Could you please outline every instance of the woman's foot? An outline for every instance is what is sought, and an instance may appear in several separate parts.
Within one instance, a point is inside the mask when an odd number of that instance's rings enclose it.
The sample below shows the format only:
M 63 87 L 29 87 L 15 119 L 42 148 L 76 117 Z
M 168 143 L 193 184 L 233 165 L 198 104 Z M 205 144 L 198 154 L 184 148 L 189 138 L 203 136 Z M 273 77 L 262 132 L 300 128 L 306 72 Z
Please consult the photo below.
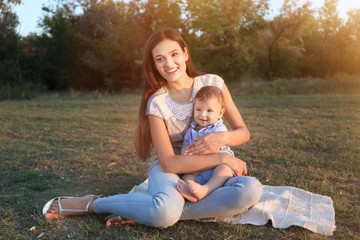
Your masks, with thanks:
M 92 195 L 86 195 L 88 196 L 78 197 L 62 197 L 53 199 L 53 200 L 49 208 L 46 213 L 44 213 L 46 219 L 52 219 L 63 218 L 71 216 L 82 215 L 89 213 L 94 213 L 93 206 L 93 201 L 99 197 Z M 60 211 L 58 200 L 59 202 L 59 198 L 61 202 L 61 209 Z
M 208 193 L 208 189 L 207 185 L 200 185 L 200 184 L 195 182 L 191 180 L 190 179 L 187 183 L 187 185 L 190 190 L 190 191 L 194 197 L 198 200 L 200 200 L 204 198 Z
M 198 200 L 191 191 L 187 183 L 185 182 L 181 179 L 179 179 L 177 183 L 177 188 L 181 195 L 186 199 L 192 202 L 197 202 Z
M 110 215 L 106 220 L 106 227 L 109 227 L 114 225 L 129 224 L 135 224 L 137 223 L 133 221 L 116 215 Z

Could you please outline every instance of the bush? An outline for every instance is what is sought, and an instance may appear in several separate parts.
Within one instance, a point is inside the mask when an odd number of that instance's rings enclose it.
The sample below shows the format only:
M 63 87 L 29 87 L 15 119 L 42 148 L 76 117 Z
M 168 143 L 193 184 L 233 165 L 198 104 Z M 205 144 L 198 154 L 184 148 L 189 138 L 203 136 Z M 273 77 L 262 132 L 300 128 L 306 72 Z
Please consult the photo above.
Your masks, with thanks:
M 0 86 L 0 100 L 8 100 L 12 99 L 23 100 L 29 100 L 35 98 L 38 94 L 44 90 L 44 88 L 35 84 L 31 82 L 27 82 L 23 84 L 12 84 L 8 83 L 2 86 Z
M 337 73 L 333 75 L 326 78 L 326 86 L 323 86 L 326 88 L 331 91 L 342 92 L 352 91 L 356 90 L 360 90 L 360 75 L 352 75 L 345 73 Z
M 339 73 L 332 76 L 325 78 L 318 78 L 308 77 L 287 79 L 283 78 L 277 79 L 271 82 L 264 81 L 251 79 L 240 83 L 230 83 L 232 91 L 239 93 L 256 94 L 276 94 L 280 95 L 287 94 L 307 94 L 324 93 L 331 92 L 344 93 L 349 92 L 360 91 L 360 75 L 351 75 L 344 73 Z
M 275 80 L 272 84 L 272 86 L 274 93 L 279 94 L 309 94 L 318 93 L 322 91 L 322 79 L 309 77 L 304 78 L 283 79 L 279 79 Z

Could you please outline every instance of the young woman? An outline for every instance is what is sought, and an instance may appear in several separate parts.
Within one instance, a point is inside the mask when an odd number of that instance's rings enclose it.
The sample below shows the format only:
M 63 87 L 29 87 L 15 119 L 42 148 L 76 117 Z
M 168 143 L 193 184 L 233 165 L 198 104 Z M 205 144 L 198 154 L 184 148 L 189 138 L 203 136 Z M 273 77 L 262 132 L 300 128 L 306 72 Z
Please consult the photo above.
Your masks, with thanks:
M 246 163 L 237 158 L 225 153 L 215 153 L 224 145 L 232 146 L 241 144 L 249 140 L 249 132 L 223 80 L 219 76 L 208 74 L 201 75 L 195 71 L 188 49 L 185 42 L 177 31 L 173 29 L 161 29 L 154 32 L 147 41 L 143 61 L 143 66 L 145 82 L 140 108 L 138 124 L 135 135 L 135 144 L 139 157 L 144 160 L 150 157 L 151 150 L 154 148 L 156 155 L 152 162 L 149 172 L 149 184 L 148 195 L 140 194 L 122 194 L 103 198 L 91 195 L 80 197 L 60 197 L 52 199 L 44 206 L 43 213 L 47 219 L 60 218 L 88 213 L 108 213 L 123 217 L 141 224 L 156 227 L 168 227 L 181 220 L 228 216 L 246 211 L 258 201 L 262 193 L 262 186 L 256 178 L 242 175 L 247 174 Z M 219 87 L 223 92 L 226 111 L 224 115 L 233 130 L 226 132 L 220 132 L 207 134 L 197 139 L 195 143 L 188 146 L 187 151 L 188 155 L 180 155 L 181 146 L 184 135 L 192 119 L 193 101 L 196 93 L 201 87 L 209 85 Z M 238 177 L 232 177 L 221 187 L 217 189 L 201 200 L 194 203 L 186 202 L 177 189 L 177 183 L 180 178 L 178 174 L 189 173 L 213 168 L 222 164 L 226 164 L 233 170 Z M 117 220 L 112 217 L 107 225 Z

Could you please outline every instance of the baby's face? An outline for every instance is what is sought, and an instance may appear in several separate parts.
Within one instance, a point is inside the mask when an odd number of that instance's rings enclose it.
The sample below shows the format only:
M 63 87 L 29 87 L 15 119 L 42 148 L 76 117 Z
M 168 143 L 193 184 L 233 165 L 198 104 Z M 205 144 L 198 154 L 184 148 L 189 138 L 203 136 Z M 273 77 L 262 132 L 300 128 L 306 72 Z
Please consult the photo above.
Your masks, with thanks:
M 214 97 L 214 98 L 207 99 L 202 101 L 198 99 L 195 99 L 194 112 L 194 119 L 197 124 L 202 127 L 204 127 L 213 124 L 219 119 L 221 118 L 224 112 L 224 108 L 221 105 L 218 99 Z

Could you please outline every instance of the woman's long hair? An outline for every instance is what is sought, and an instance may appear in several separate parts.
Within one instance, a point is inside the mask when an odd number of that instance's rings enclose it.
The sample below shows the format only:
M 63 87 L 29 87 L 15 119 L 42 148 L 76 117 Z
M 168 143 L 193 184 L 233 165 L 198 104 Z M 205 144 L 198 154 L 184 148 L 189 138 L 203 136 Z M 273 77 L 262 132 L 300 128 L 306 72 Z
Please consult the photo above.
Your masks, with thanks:
M 163 28 L 155 31 L 149 38 L 146 43 L 143 58 L 143 67 L 144 83 L 142 96 L 139 113 L 138 123 L 135 131 L 134 142 L 138 157 L 142 160 L 145 160 L 150 157 L 150 153 L 152 148 L 152 142 L 150 134 L 150 128 L 148 118 L 146 115 L 147 104 L 149 97 L 159 89 L 165 85 L 166 81 L 157 70 L 155 64 L 154 59 L 152 55 L 152 51 L 157 44 L 166 39 L 178 42 L 183 51 L 188 51 L 188 48 L 185 42 L 177 30 L 170 28 Z M 189 57 L 186 63 L 186 71 L 189 77 L 194 77 L 199 76 L 194 67 L 189 52 L 188 53 Z

